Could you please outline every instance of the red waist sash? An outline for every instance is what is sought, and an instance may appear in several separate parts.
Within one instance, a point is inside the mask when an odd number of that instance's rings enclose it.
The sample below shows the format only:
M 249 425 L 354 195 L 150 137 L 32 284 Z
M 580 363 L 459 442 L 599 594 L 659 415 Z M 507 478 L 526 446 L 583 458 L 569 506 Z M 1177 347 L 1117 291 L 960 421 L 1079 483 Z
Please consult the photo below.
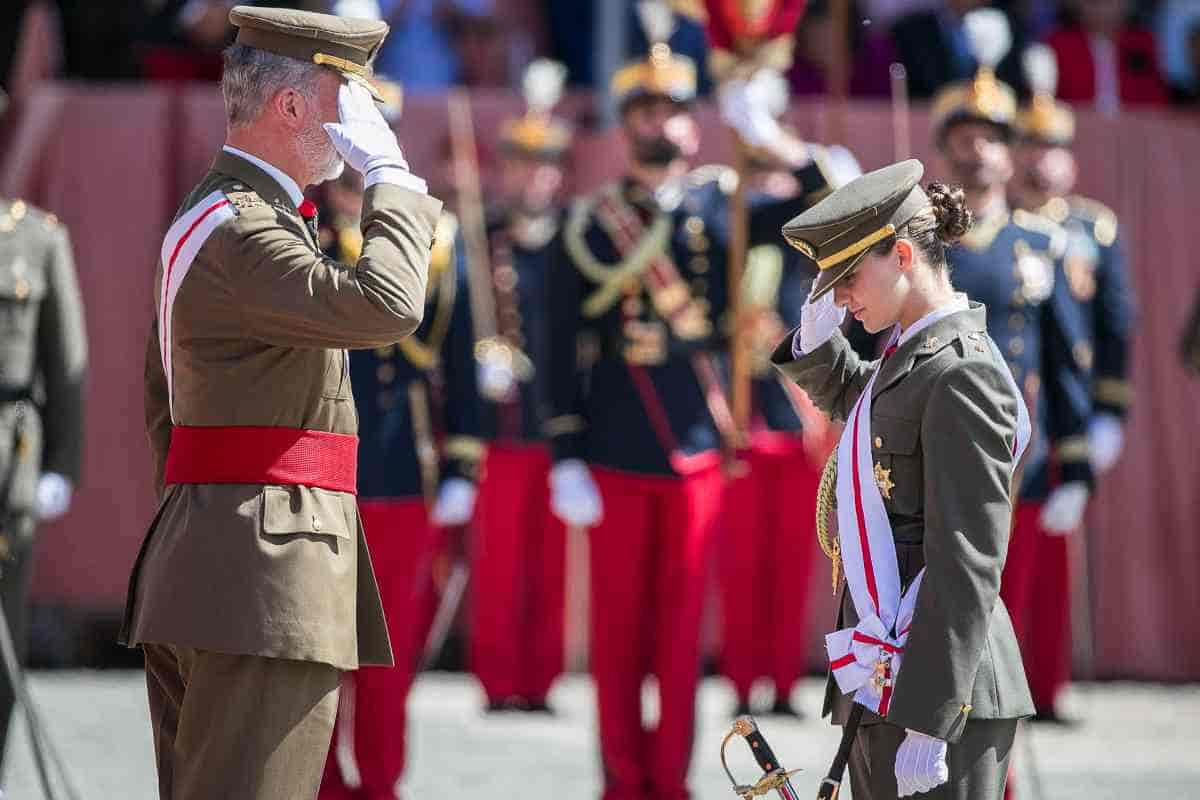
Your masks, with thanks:
M 357 436 L 283 427 L 234 426 L 230 427 L 173 426 L 165 470 L 165 484 L 261 484 L 302 485 L 355 494 L 357 473 Z

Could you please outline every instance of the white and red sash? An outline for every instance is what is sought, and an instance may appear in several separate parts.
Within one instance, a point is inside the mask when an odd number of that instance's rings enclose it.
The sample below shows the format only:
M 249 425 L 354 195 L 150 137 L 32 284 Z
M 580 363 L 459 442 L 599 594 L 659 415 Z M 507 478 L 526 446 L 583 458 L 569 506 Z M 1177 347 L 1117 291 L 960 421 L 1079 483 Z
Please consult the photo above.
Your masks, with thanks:
M 826 646 L 833 675 L 842 694 L 854 693 L 854 701 L 884 717 L 888 712 L 895 678 L 899 671 L 925 569 L 920 571 L 904 593 L 902 585 L 891 526 L 875 476 L 871 442 L 871 394 L 882 365 L 881 361 L 855 404 L 838 444 L 836 492 L 840 547 L 847 583 L 859 621 L 855 627 L 839 630 L 826 636 Z M 1031 427 L 1028 411 L 1006 366 L 1004 371 L 1017 402 L 1018 415 L 1013 464 L 1014 469 L 1030 439 Z M 904 341 L 939 318 L 968 308 L 964 297 L 928 315 L 905 331 Z M 898 326 L 888 340 L 889 351 L 900 338 Z M 997 352 L 996 364 L 1005 365 Z
M 173 303 L 194 259 L 207 239 L 218 226 L 236 215 L 234 208 L 222 191 L 214 191 L 176 219 L 166 234 L 160 253 L 162 276 L 157 312 L 160 351 L 168 392 L 171 417 L 174 423 L 172 345 Z

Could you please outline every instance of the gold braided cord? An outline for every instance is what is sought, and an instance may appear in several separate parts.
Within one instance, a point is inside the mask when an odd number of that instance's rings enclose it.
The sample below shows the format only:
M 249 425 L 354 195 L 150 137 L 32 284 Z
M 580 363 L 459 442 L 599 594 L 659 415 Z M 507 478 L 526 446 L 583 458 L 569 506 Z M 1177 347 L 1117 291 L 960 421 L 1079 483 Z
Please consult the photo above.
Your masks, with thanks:
M 818 543 L 822 551 L 831 561 L 831 575 L 833 594 L 837 594 L 840 584 L 842 564 L 838 535 L 830 530 L 830 521 L 836 513 L 837 451 L 835 450 L 830 456 L 821 474 L 816 501 L 816 530 Z

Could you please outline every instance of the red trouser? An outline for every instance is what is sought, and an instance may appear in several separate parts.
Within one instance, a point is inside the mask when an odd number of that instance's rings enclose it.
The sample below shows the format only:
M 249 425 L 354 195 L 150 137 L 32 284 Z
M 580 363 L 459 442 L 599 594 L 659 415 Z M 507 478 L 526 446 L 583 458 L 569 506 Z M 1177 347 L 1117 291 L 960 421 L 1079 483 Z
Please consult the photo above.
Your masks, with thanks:
M 721 518 L 720 577 L 723 616 L 721 668 L 733 684 L 739 701 L 747 702 L 754 679 L 765 676 L 773 680 L 777 699 L 786 699 L 804 667 L 809 577 L 819 549 L 815 540 L 815 502 L 821 469 L 810 462 L 798 435 L 767 432 L 755 436 L 749 451 L 741 455 L 749 469 L 746 474 L 727 482 Z
M 423 499 L 362 500 L 359 506 L 386 617 L 395 663 L 392 668 L 367 666 L 345 676 L 353 685 L 353 746 L 362 785 L 361 793 L 353 796 L 371 800 L 391 800 L 405 763 L 406 702 L 437 601 L 431 579 L 431 562 L 440 540 L 440 530 L 431 525 Z M 349 797 L 336 762 L 338 735 L 334 735 L 319 796 L 322 800 Z
M 1067 537 L 1050 535 L 1038 524 L 1042 506 L 1041 502 L 1019 502 L 1014 517 L 1014 525 L 1003 575 L 1000 594 L 1011 616 L 1020 647 L 1034 703 L 1039 712 L 1052 712 L 1059 691 L 1070 679 L 1072 643 L 1070 609 L 1071 588 Z
M 605 787 L 602 800 L 680 800 L 687 797 L 686 781 L 695 724 L 695 698 L 700 670 L 699 642 L 706 576 L 723 481 L 716 466 L 682 478 L 644 476 L 592 467 L 603 503 L 603 520 L 590 531 L 591 668 L 596 687 Z M 657 675 L 661 710 L 656 730 L 643 729 L 641 695 L 644 677 Z
M 474 551 L 472 555 L 471 641 L 470 660 L 490 702 L 517 696 L 535 702 L 544 701 L 552 683 L 562 670 L 564 658 L 565 528 L 550 512 L 548 478 L 551 463 L 548 449 L 538 444 L 496 443 L 489 446 L 477 503 Z

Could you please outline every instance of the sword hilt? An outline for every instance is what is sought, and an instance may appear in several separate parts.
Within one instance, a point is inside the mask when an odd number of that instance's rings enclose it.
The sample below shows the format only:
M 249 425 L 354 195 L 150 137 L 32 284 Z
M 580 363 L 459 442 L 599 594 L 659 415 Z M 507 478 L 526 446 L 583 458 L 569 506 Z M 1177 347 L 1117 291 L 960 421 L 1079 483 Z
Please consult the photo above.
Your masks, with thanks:
M 790 783 L 790 776 L 800 770 L 787 771 L 781 765 L 751 716 L 745 715 L 736 719 L 730 731 L 723 739 L 721 749 L 721 757 L 722 765 L 736 793 L 745 800 L 769 794 L 772 791 L 777 791 L 784 798 L 796 798 L 795 790 Z M 742 736 L 749 745 L 756 761 L 765 774 L 754 784 L 740 784 L 733 776 L 726 761 L 726 746 L 736 736 Z

